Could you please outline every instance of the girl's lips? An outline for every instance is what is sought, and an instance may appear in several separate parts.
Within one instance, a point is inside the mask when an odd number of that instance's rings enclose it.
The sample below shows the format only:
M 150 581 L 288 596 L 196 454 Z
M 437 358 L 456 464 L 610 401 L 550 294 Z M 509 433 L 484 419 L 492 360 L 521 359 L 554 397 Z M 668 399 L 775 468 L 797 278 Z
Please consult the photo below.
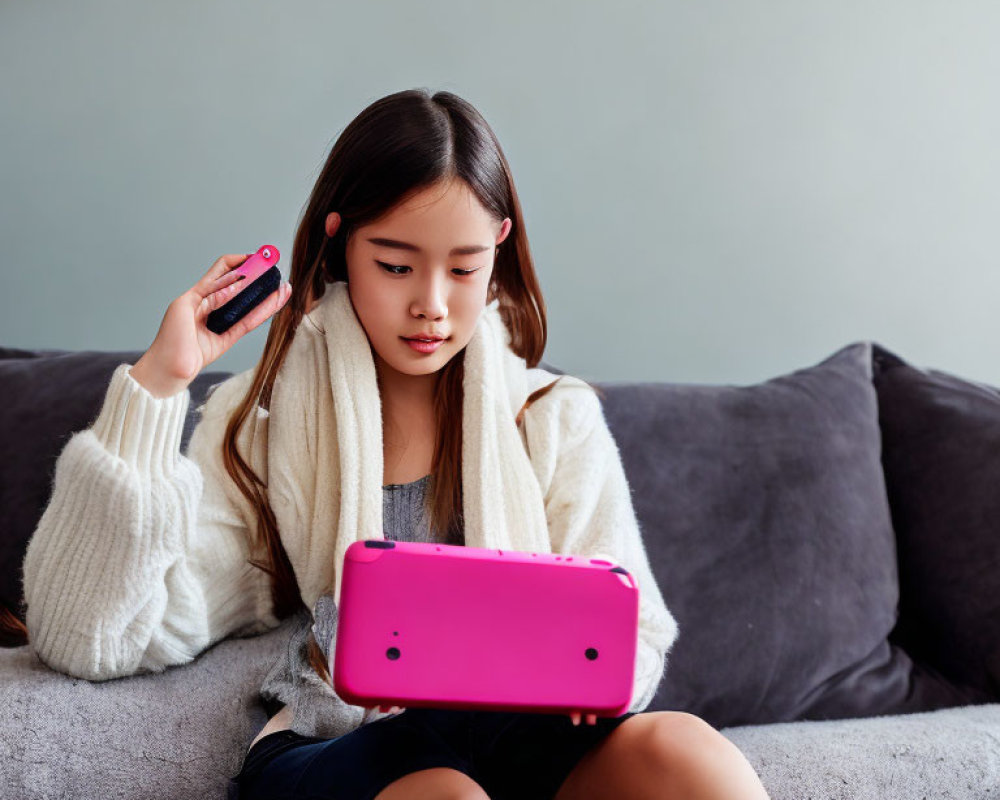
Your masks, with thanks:
M 428 354 L 435 352 L 447 339 L 428 342 L 409 339 L 404 337 L 399 337 L 414 350 L 421 353 Z

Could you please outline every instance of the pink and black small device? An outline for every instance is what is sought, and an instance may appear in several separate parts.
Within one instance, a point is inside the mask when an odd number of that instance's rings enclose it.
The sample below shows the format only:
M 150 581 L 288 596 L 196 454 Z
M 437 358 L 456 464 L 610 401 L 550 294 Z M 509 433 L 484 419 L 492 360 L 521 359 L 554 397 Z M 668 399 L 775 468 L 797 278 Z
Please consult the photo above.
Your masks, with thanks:
M 581 556 L 499 550 L 430 543 L 371 539 L 354 542 L 346 551 L 342 575 L 338 625 L 330 666 L 337 695 L 354 705 L 497 710 L 620 717 L 631 705 L 638 634 L 639 590 L 632 574 L 608 561 Z
M 280 286 L 281 274 L 276 265 L 280 257 L 278 249 L 272 245 L 263 245 L 234 271 L 247 277 L 245 286 L 225 304 L 211 312 L 206 319 L 206 327 L 215 334 L 222 334 L 250 312 Z

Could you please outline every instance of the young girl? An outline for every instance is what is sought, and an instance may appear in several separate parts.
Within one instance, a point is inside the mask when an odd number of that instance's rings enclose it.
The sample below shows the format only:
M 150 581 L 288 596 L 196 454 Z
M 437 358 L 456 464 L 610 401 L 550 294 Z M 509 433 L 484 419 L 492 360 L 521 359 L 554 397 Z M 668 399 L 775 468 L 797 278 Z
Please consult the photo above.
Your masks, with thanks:
M 738 749 L 703 720 L 682 712 L 643 712 L 657 691 L 677 629 L 650 569 L 618 451 L 592 386 L 536 367 L 547 342 L 545 310 L 513 181 L 496 136 L 476 109 L 452 93 L 411 90 L 388 95 L 369 106 L 342 132 L 319 175 L 295 238 L 288 283 L 222 336 L 207 331 L 205 317 L 241 290 L 234 270 L 247 256 L 226 254 L 168 308 L 154 342 L 136 364 L 117 367 L 94 426 L 73 436 L 58 459 L 53 496 L 29 545 L 24 565 L 28 631 L 39 657 L 51 667 L 90 680 L 103 680 L 188 663 L 221 638 L 262 633 L 297 615 L 287 653 L 271 670 L 260 693 L 276 712 L 254 740 L 229 791 L 237 797 L 412 798 L 767 798 L 758 777 Z M 632 707 L 619 719 L 523 713 L 357 707 L 338 698 L 326 666 L 335 644 L 340 565 L 351 542 L 380 537 L 608 558 L 630 571 L 640 590 L 640 624 Z M 274 315 L 260 364 L 212 388 L 184 456 L 178 449 L 193 379 L 244 335 Z

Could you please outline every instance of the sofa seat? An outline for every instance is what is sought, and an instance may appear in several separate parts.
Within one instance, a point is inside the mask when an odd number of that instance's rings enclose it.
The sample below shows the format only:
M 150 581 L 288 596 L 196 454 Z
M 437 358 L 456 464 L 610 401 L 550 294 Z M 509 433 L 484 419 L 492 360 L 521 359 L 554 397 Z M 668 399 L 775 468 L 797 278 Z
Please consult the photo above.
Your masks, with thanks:
M 202 653 L 194 662 L 158 673 L 96 683 L 72 678 L 47 668 L 29 646 L 0 650 L 0 706 L 5 710 L 0 737 L 9 753 L 0 762 L 0 784 L 5 787 L 4 797 L 73 797 L 78 800 L 170 796 L 225 797 L 226 776 L 237 774 L 244 751 L 268 718 L 255 693 L 267 671 L 287 643 L 293 620 L 285 620 L 277 629 L 258 636 L 227 639 Z M 738 726 L 719 729 L 748 757 L 773 800 L 924 798 L 1000 798 L 1000 703 L 880 717 Z M 170 773 L 169 790 L 163 785 L 164 772 Z M 995 794 L 982 794 L 990 786 L 996 787 Z
M 721 732 L 741 750 L 754 767 L 773 800 L 820 798 L 827 800 L 883 800 L 889 798 L 939 799 L 944 798 L 1000 798 L 1000 703 L 940 709 L 935 711 L 841 720 L 803 721 L 722 728 Z

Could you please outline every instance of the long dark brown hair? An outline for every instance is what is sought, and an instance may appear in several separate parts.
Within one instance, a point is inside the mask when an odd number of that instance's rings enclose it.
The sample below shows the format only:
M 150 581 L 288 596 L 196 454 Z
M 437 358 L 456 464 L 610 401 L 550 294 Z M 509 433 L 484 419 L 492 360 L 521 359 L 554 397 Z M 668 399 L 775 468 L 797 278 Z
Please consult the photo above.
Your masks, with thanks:
M 304 314 L 324 295 L 328 283 L 347 280 L 346 245 L 353 230 L 376 221 L 416 192 L 452 180 L 463 180 L 497 224 L 510 217 L 512 231 L 496 252 L 489 297 L 499 299 L 499 313 L 511 336 L 510 348 L 531 367 L 539 364 L 547 339 L 546 309 L 533 264 L 521 208 L 507 160 L 492 129 L 473 106 L 453 93 L 411 89 L 388 95 L 369 105 L 345 128 L 333 146 L 312 191 L 296 232 L 290 263 L 291 298 L 271 320 L 264 350 L 247 393 L 231 413 L 221 444 L 225 469 L 256 511 L 257 529 L 250 532 L 250 563 L 271 576 L 274 615 L 282 620 L 305 606 L 266 494 L 266 484 L 237 449 L 237 435 L 257 405 L 269 410 L 273 383 Z M 439 436 L 434 449 L 427 502 L 431 527 L 449 533 L 462 526 L 461 425 L 445 424 L 463 416 L 464 349 L 439 371 L 434 396 L 434 411 Z M 0 615 L 0 635 L 13 644 L 27 643 L 27 632 L 22 622 L 8 612 Z M 325 658 L 311 634 L 308 641 L 309 663 L 324 680 L 331 681 Z M 515 419 L 520 426 L 526 408 L 553 388 L 557 380 L 531 393 Z M 335 210 L 342 220 L 333 238 L 326 236 L 325 220 Z

